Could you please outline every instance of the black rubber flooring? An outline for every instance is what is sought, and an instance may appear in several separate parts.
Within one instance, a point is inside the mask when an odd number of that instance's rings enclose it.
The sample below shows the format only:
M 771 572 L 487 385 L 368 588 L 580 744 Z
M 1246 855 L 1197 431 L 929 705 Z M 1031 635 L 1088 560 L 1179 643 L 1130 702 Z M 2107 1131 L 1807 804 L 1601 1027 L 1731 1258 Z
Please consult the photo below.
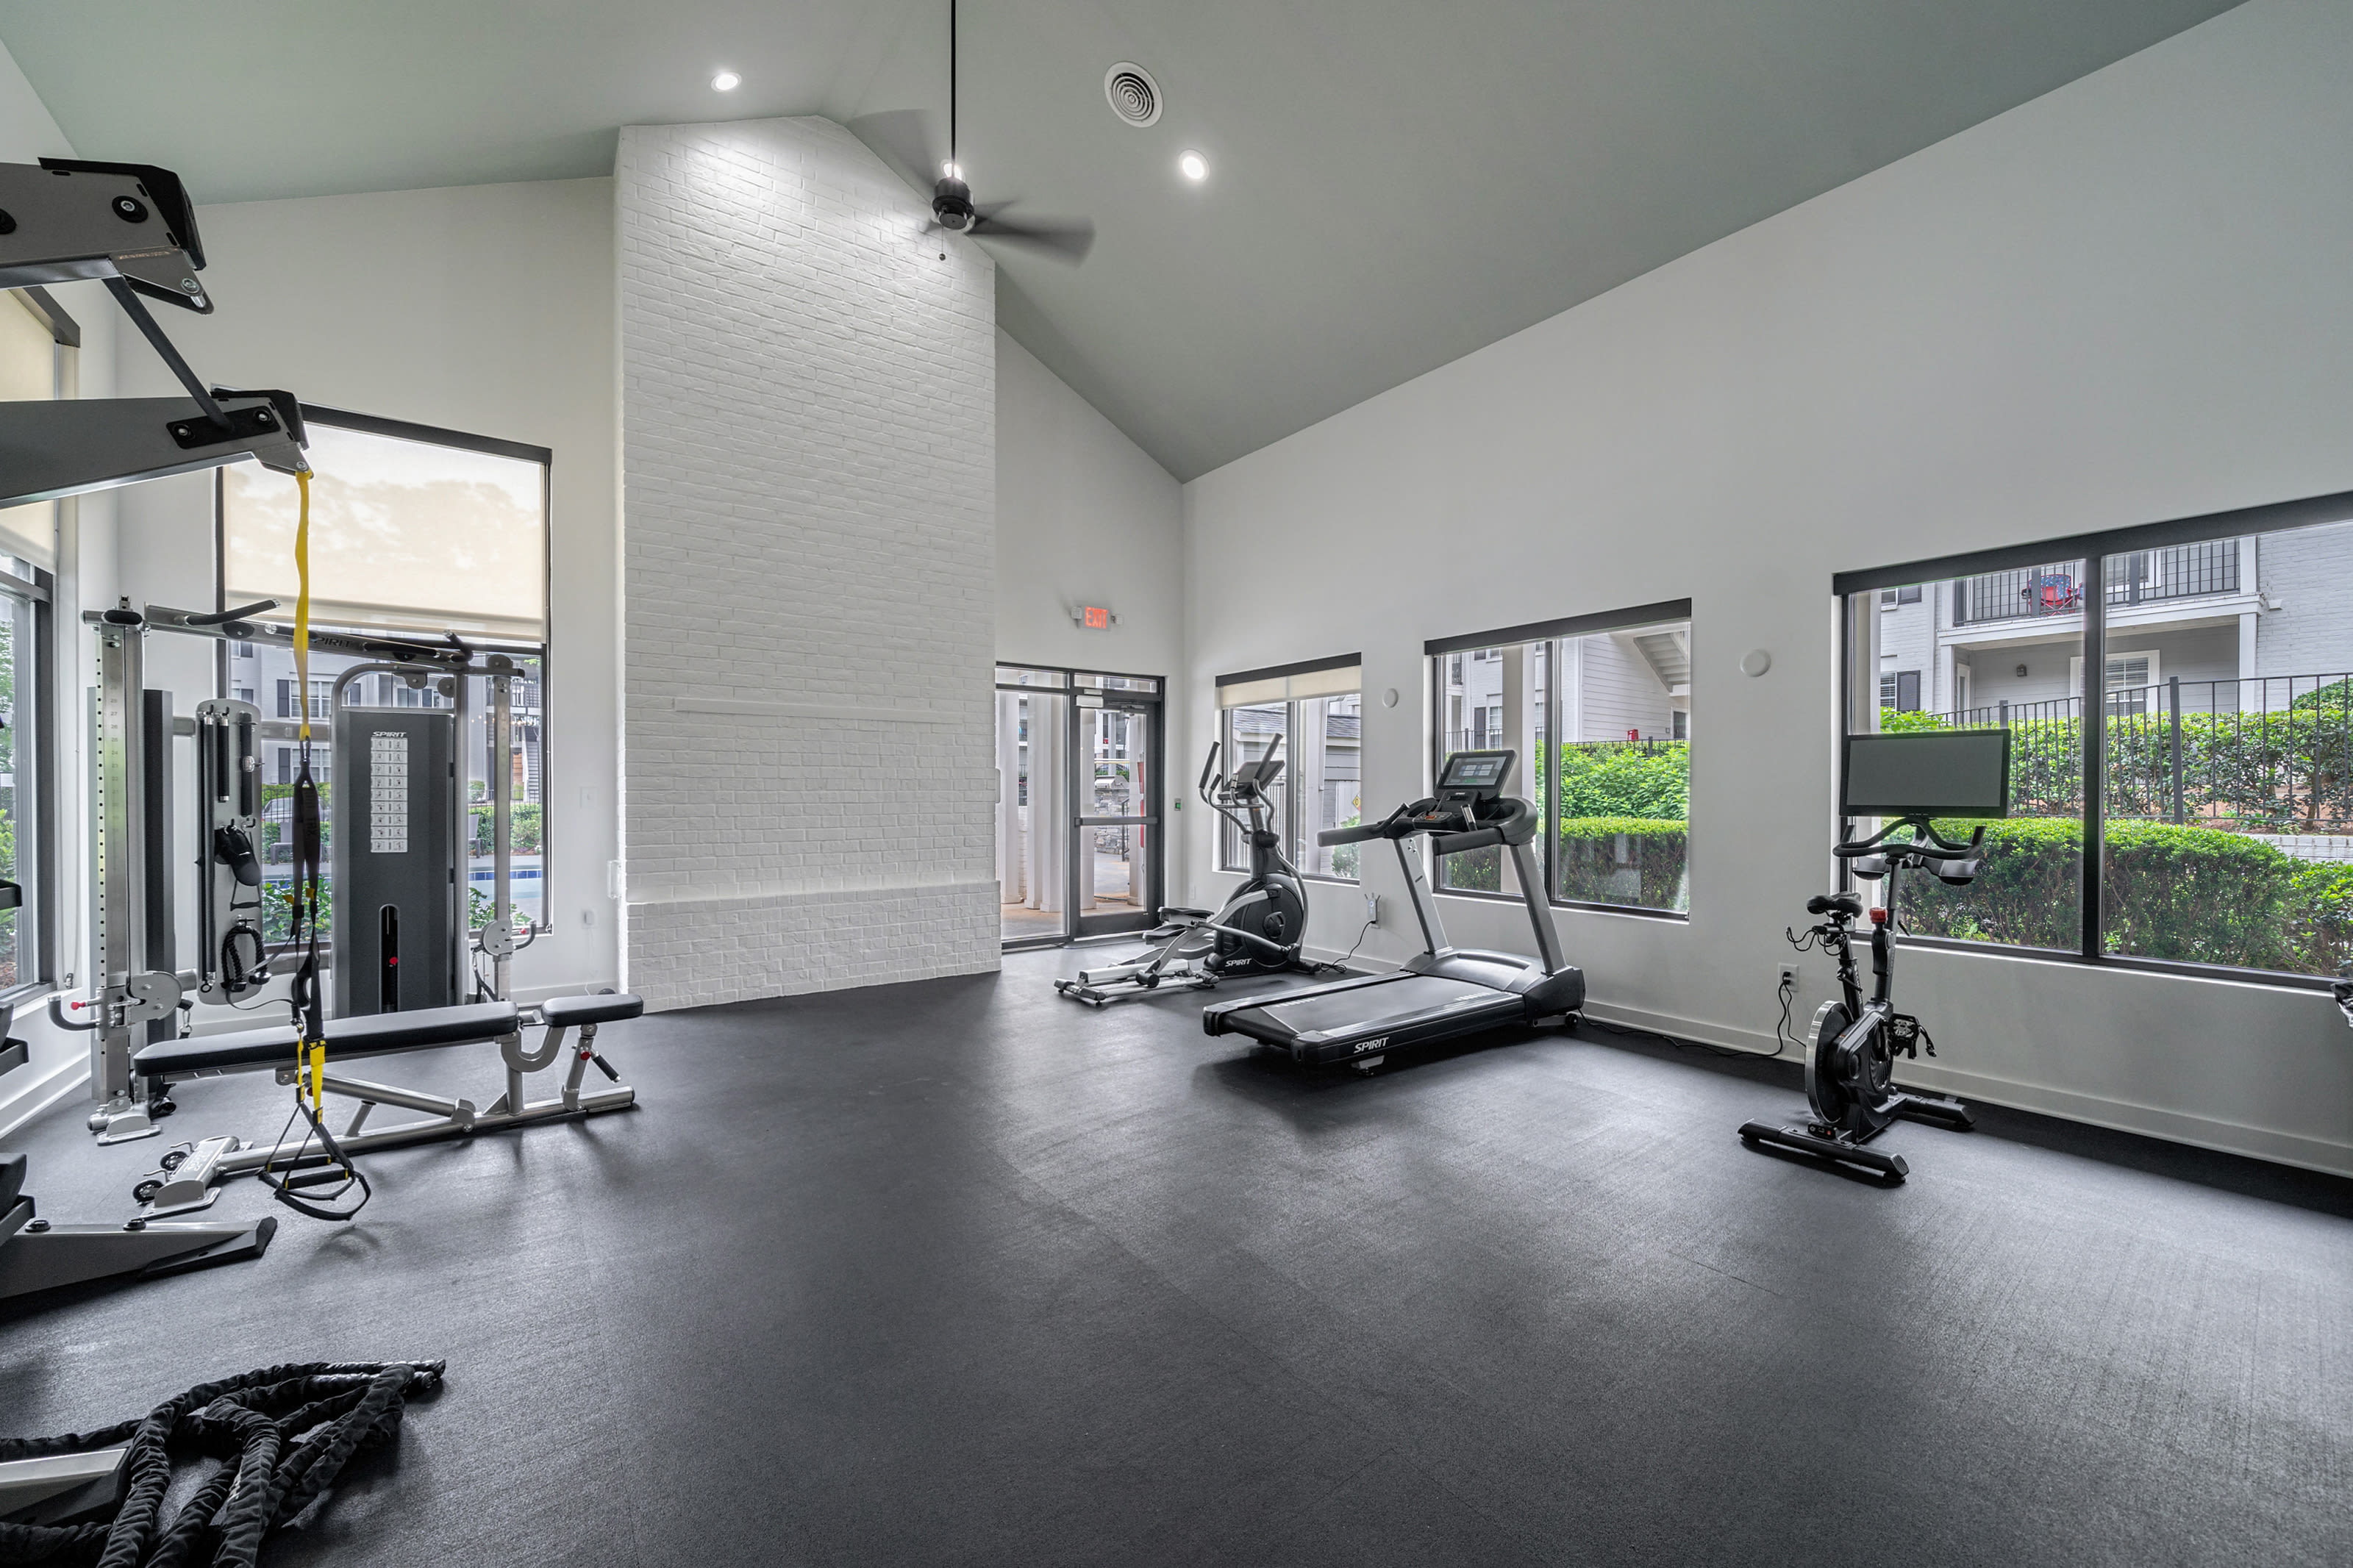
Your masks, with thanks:
M 606 1035 L 643 1109 L 587 1122 L 375 1156 L 375 1205 L 344 1229 L 289 1215 L 268 1258 L 194 1276 L 47 1298 L 0 1324 L 0 1433 L 53 1433 L 126 1417 L 195 1382 L 280 1361 L 446 1357 L 448 1387 L 264 1560 L 364 1563 L 2353 1563 L 2353 1184 L 2002 1112 L 1974 1134 L 1898 1128 L 1914 1180 L 1891 1192 L 1740 1148 L 1740 1121 L 1799 1107 L 1794 1073 L 1609 1036 L 1533 1035 L 1373 1076 L 1305 1075 L 1198 1031 L 1197 995 L 1090 1012 L 1049 990 L 1082 957 L 1049 952 L 976 977 L 658 1016 Z M 161 1143 L 97 1149 L 73 1105 L 22 1137 L 47 1215 L 113 1218 Z M 277 1131 L 287 1091 L 252 1078 L 187 1087 L 171 1136 Z M 497 1090 L 485 1053 L 402 1060 L 381 1076 Z M 242 1182 L 219 1210 L 267 1213 L 266 1194 Z

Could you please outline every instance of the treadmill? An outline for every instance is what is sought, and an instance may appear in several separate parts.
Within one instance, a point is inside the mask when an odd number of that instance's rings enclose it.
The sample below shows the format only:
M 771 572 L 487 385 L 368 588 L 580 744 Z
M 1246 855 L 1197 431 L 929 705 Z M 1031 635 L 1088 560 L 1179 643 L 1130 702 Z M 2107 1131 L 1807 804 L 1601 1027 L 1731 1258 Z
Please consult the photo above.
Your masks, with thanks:
M 1447 757 L 1433 796 L 1402 805 L 1378 823 L 1321 832 L 1317 842 L 1328 846 L 1388 838 L 1393 843 L 1426 946 L 1396 972 L 1351 977 L 1266 998 L 1213 1004 L 1202 1015 L 1206 1033 L 1245 1035 L 1308 1065 L 1351 1062 L 1369 1069 L 1392 1050 L 1574 1013 L 1586 998 L 1583 973 L 1564 961 L 1540 868 L 1530 847 L 1539 822 L 1531 803 L 1502 794 L 1517 757 L 1514 749 L 1460 752 Z M 1498 845 L 1508 848 L 1535 935 L 1538 956 L 1451 947 L 1410 839 L 1425 837 L 1441 858 Z

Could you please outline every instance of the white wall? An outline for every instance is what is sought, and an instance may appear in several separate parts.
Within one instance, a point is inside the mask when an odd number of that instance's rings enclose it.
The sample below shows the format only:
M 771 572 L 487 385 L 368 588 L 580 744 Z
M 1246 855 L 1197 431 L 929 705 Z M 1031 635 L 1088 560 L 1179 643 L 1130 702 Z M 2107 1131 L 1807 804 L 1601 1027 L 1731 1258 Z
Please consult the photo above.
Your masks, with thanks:
M 971 243 L 926 231 L 929 208 L 839 125 L 809 118 L 623 130 L 617 163 L 625 510 L 627 979 L 654 1006 L 677 1006 L 996 968 L 999 953 L 991 843 L 996 441 L 993 264 Z
M 1424 787 L 1423 639 L 1690 595 L 1694 603 L 1694 903 L 1688 923 L 1565 911 L 1562 931 L 1603 1013 L 1723 1042 L 1769 1047 L 1782 929 L 1829 875 L 1835 571 L 2353 488 L 2353 10 L 2337 0 L 2262 0 L 1725 240 L 1198 479 L 1187 486 L 1188 706 L 1206 723 L 1215 672 L 1362 647 L 1367 809 L 1381 808 Z M 1902 996 L 1929 1021 L 1944 1054 L 1916 1078 L 1984 1098 L 2340 1171 L 2353 1171 L 2353 1042 L 2324 994 L 1976 955 L 1906 954 Z M 1442 900 L 1457 942 L 1526 948 L 1524 917 L 1513 907 Z M 1313 940 L 1345 948 L 1359 919 L 1349 901 L 1327 898 L 1314 913 Z M 1196 902 L 1216 902 L 1206 834 L 1184 847 Z M 1392 961 L 1410 951 L 1395 919 L 1366 948 Z M 1761 647 L 1775 661 L 1762 679 L 1738 674 L 1738 657 Z M 1810 958 L 1800 1024 L 1831 976 Z M 1393 865 L 1373 885 L 1399 896 Z
M 1173 677 L 1179 673 L 1183 628 L 1182 491 L 1170 474 L 1000 329 L 997 334 L 997 504 L 996 645 L 1000 660 Z M 1119 623 L 1106 631 L 1086 631 L 1072 623 L 1071 610 L 1082 603 L 1108 606 Z
M 550 930 L 515 960 L 513 991 L 524 1002 L 617 981 L 617 908 L 607 895 L 607 863 L 617 857 L 617 649 L 610 631 L 616 594 L 612 181 L 586 179 L 202 206 L 198 212 L 217 313 L 206 318 L 167 312 L 167 328 L 200 375 L 230 385 L 287 388 L 307 402 L 545 447 L 553 452 L 551 633 L 546 795 Z M 195 474 L 121 490 L 122 591 L 136 603 L 210 607 L 214 595 L 213 477 Z M 183 713 L 214 688 L 212 644 L 157 635 L 148 639 L 148 684 L 174 690 Z M 161 396 L 175 390 L 161 363 L 134 333 L 118 340 L 125 393 Z

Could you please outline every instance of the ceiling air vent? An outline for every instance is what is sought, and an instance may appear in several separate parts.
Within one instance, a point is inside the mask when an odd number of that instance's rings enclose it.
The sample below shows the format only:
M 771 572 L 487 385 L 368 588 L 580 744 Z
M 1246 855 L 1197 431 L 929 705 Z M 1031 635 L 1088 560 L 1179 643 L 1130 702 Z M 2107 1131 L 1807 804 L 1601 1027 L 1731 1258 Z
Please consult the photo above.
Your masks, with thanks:
M 1110 68 L 1104 79 L 1104 90 L 1111 107 L 1124 122 L 1138 128 L 1153 126 L 1162 115 L 1162 96 L 1156 82 L 1142 67 L 1124 61 Z

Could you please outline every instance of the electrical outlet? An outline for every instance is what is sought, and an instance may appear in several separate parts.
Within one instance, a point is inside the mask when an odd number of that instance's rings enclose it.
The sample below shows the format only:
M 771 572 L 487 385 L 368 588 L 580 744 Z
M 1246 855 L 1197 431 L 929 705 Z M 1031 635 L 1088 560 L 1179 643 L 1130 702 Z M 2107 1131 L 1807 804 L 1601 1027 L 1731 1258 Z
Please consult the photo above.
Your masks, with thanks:
M 1785 989 L 1794 992 L 1799 982 L 1799 966 L 1793 963 L 1784 963 L 1778 966 L 1777 990 Z
M 1380 920 L 1380 900 L 1377 894 L 1367 893 L 1364 895 L 1365 899 L 1366 920 L 1367 923 L 1377 926 Z

